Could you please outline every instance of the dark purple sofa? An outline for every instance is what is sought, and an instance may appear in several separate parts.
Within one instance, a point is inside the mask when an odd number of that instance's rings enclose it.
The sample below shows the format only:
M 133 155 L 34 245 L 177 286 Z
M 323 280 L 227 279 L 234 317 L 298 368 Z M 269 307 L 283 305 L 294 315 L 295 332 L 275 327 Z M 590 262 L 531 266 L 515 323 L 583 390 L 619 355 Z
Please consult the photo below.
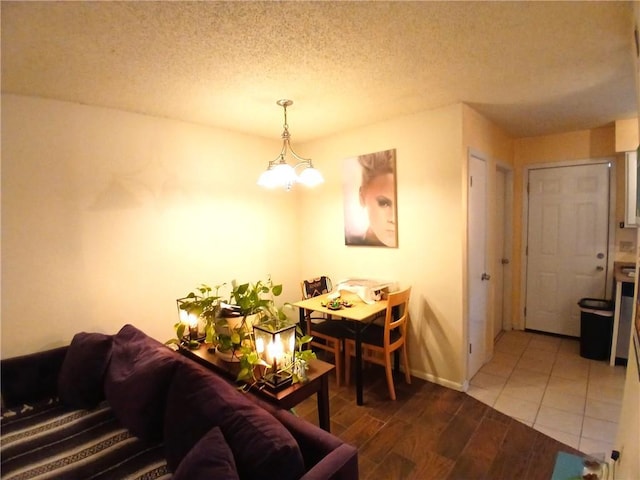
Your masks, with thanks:
M 131 325 L 126 325 L 115 335 L 82 332 L 76 335 L 69 346 L 1 361 L 2 418 L 0 442 L 1 479 L 30 478 L 47 471 L 54 478 L 77 479 L 122 479 L 126 478 L 181 479 L 259 479 L 307 480 L 326 479 L 349 480 L 358 478 L 357 450 L 331 434 L 285 411 L 240 392 L 223 378 L 166 347 Z

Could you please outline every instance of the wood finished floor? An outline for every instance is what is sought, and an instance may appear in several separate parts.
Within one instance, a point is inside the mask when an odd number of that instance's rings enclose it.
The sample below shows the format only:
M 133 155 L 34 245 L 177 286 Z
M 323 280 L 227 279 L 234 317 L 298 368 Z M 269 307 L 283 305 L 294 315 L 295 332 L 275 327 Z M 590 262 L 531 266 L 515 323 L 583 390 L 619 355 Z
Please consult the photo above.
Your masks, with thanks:
M 418 480 L 439 479 L 516 479 L 547 480 L 551 477 L 557 453 L 561 451 L 578 454 L 579 452 L 501 413 L 466 394 L 415 378 L 409 386 L 401 376 L 395 378 L 397 401 L 389 400 L 383 369 L 373 365 L 365 370 L 365 405 L 356 407 L 354 386 L 336 388 L 335 377 L 331 379 L 330 394 L 331 431 L 343 440 L 357 447 L 359 452 L 360 480 L 414 479 Z M 315 396 L 297 406 L 295 410 L 298 415 L 317 425 L 317 409 Z

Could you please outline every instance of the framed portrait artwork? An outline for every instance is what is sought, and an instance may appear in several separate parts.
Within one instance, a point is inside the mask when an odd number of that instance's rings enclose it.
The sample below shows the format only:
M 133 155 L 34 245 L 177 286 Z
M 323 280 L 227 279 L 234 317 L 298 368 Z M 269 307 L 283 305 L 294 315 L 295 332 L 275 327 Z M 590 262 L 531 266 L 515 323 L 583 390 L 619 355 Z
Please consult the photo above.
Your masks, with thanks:
M 382 151 L 361 155 L 345 159 L 343 165 L 344 230 L 345 245 L 354 246 L 374 246 L 398 248 L 396 158 L 396 149 Z

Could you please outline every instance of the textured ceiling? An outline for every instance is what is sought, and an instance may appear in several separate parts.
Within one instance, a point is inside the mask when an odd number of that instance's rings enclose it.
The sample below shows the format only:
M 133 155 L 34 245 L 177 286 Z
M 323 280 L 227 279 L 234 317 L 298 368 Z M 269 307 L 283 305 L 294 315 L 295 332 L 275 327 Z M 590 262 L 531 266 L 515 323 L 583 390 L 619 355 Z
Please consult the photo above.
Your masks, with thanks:
M 283 110 L 274 103 L 282 97 L 295 100 L 287 116 L 294 143 L 391 118 L 458 102 L 467 102 L 516 138 L 595 127 L 636 115 L 633 57 L 633 8 L 631 2 L 1 2 L 2 91 L 77 102 L 190 121 L 270 137 L 281 135 Z

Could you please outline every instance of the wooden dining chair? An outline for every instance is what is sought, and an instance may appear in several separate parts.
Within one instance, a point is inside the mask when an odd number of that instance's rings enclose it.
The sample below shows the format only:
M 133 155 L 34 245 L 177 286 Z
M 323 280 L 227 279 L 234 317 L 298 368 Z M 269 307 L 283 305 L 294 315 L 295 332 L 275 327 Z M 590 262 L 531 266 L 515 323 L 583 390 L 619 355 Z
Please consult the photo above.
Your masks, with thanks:
M 312 336 L 313 340 L 309 343 L 311 348 L 319 348 L 333 354 L 336 371 L 336 385 L 340 386 L 343 373 L 343 361 L 344 339 L 347 332 L 343 326 L 341 320 L 336 320 L 317 312 L 313 314 L 307 311 L 305 315 L 306 321 L 306 333 Z M 301 281 L 302 297 L 305 299 L 328 293 L 332 290 L 332 284 L 330 279 L 325 276 L 315 278 Z
M 406 382 L 410 384 L 411 380 L 407 349 L 407 328 L 409 320 L 409 312 L 408 308 L 411 291 L 411 287 L 404 290 L 388 294 L 388 304 L 383 325 L 372 323 L 361 331 L 362 353 L 363 361 L 379 364 L 385 367 L 387 384 L 391 399 L 396 400 L 392 368 L 392 354 L 401 348 L 402 363 Z M 351 356 L 355 356 L 355 339 L 351 336 L 345 339 L 345 372 L 346 384 L 350 383 Z M 394 307 L 399 312 L 398 317 L 394 319 Z

